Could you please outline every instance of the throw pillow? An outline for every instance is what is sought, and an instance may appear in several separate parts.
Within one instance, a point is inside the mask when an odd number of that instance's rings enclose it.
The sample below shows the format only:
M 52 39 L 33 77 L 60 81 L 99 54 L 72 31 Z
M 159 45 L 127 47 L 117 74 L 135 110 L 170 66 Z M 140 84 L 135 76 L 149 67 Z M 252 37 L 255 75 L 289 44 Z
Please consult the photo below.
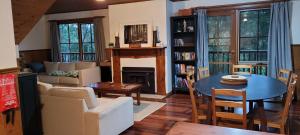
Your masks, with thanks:
M 57 70 L 59 71 L 54 71 L 48 74 L 51 76 L 66 76 L 67 73 L 63 71 L 61 71 Z
M 30 70 L 31 69 L 33 73 L 41 73 L 45 71 L 44 66 L 42 63 L 31 63 L 27 65 L 29 66 Z
M 73 70 L 75 71 L 70 71 L 66 72 L 66 75 L 64 76 L 69 77 L 78 78 L 79 74 L 79 71 Z

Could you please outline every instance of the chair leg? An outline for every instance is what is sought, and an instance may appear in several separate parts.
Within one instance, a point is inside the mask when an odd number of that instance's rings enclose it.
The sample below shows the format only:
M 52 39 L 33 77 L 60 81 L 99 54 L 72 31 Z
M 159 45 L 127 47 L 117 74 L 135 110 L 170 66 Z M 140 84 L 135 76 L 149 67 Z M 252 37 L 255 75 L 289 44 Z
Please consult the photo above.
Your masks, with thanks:
M 285 126 L 281 126 L 280 129 L 280 134 L 285 134 Z

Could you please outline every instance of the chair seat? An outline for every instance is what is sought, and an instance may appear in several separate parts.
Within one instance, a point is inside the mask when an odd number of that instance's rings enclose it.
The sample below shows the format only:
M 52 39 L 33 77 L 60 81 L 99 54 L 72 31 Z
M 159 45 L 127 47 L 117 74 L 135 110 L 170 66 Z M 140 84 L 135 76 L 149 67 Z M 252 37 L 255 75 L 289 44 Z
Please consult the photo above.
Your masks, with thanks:
M 265 110 L 265 114 L 267 122 L 267 126 L 269 127 L 276 128 L 280 128 L 281 124 L 280 125 L 281 119 L 281 112 L 274 112 Z M 260 125 L 261 123 L 260 117 L 259 113 L 256 112 L 253 119 L 254 119 L 254 124 Z

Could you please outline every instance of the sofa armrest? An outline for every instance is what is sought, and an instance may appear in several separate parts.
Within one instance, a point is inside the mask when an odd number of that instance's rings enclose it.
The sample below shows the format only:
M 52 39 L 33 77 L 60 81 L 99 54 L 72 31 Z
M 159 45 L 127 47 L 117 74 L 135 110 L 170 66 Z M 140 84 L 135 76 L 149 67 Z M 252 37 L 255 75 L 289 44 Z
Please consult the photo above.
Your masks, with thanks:
M 116 99 L 111 101 L 108 105 L 102 105 L 101 107 L 101 104 L 97 107 L 93 109 L 88 110 L 85 114 L 85 134 L 90 135 L 116 135 L 121 133 L 134 124 L 133 117 L 133 99 L 130 97 L 120 97 Z
M 86 86 L 92 83 L 100 82 L 101 81 L 101 77 L 100 77 L 101 75 L 100 71 L 100 67 L 93 67 L 95 68 L 91 68 L 80 70 L 79 71 L 79 82 L 81 86 Z

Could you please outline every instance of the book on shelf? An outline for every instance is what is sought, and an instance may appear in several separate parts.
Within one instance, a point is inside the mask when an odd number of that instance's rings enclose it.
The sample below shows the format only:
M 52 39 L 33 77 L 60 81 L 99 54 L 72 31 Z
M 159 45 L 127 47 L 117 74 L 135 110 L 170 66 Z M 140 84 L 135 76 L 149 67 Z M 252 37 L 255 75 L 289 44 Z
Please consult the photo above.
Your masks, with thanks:
M 195 60 L 195 52 L 175 52 L 174 54 L 175 60 L 180 60 L 178 61 L 182 60 L 189 61 Z
M 184 81 L 185 78 L 182 78 L 175 76 L 175 87 L 178 88 L 182 88 L 187 89 L 187 87 Z
M 189 72 L 193 72 L 194 74 L 195 68 L 195 67 L 191 65 L 181 64 L 175 64 L 175 73 L 178 74 L 185 74 Z

